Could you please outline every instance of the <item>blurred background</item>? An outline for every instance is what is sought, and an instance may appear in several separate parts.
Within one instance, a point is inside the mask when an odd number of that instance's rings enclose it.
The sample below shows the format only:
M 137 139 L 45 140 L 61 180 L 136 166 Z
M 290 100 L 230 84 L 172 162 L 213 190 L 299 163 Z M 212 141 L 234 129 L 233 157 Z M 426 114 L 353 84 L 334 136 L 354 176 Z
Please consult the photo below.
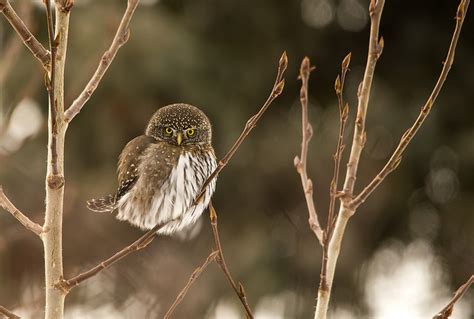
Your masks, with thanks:
M 368 0 L 296 0 L 292 1 L 208 0 L 143 0 L 132 20 L 130 41 L 122 48 L 92 98 L 70 126 L 67 135 L 65 161 L 64 264 L 66 278 L 89 268 L 139 237 L 143 232 L 111 216 L 88 212 L 84 201 L 113 191 L 116 186 L 116 159 L 125 143 L 143 132 L 149 118 L 159 107 L 179 101 L 201 106 L 214 125 L 214 147 L 221 158 L 240 133 L 247 119 L 257 111 L 271 90 L 279 57 L 285 49 L 289 58 L 285 92 L 276 100 L 220 176 L 214 198 L 225 256 L 235 279 L 243 283 L 256 318 L 308 318 L 313 314 L 320 271 L 321 249 L 307 222 L 307 212 L 300 180 L 293 166 L 293 157 L 300 152 L 301 133 L 298 70 L 302 57 L 309 56 L 316 68 L 310 78 L 310 117 L 315 133 L 310 145 L 308 170 L 315 186 L 315 199 L 321 222 L 325 223 L 338 127 L 338 111 L 333 87 L 343 56 L 352 51 L 352 61 L 344 95 L 351 107 L 346 143 L 351 142 L 357 87 L 362 78 L 366 57 L 369 26 Z M 444 306 L 454 290 L 474 272 L 474 113 L 473 12 L 468 13 L 452 70 L 430 117 L 404 155 L 402 164 L 359 210 L 348 226 L 338 264 L 331 302 L 331 318 L 430 318 Z M 411 125 L 436 81 L 451 38 L 458 1 L 387 1 L 380 27 L 386 46 L 377 66 L 367 121 L 367 143 L 362 156 L 356 189 L 360 191 L 384 165 L 405 130 Z M 179 236 L 159 238 L 144 250 L 129 257 L 73 290 L 66 300 L 66 318 L 162 318 L 195 267 L 203 261 L 214 246 L 207 213 L 192 231 Z M 16 206 L 38 223 L 43 223 L 46 158 L 47 95 L 43 85 L 42 70 L 2 17 L 0 24 L 0 183 Z M 41 318 L 44 300 L 42 244 L 6 212 L 0 212 L 0 303 L 26 318 Z M 66 106 L 81 92 L 112 39 L 127 1 L 95 1 L 77 0 L 72 11 L 66 77 Z M 175 313 L 175 318 L 243 318 L 242 308 L 219 268 L 213 264 L 199 278 Z M 47 44 L 44 12 L 41 2 L 11 1 L 42 43 Z M 455 318 L 474 318 L 472 291 L 455 309 Z M 348 147 L 341 168 L 344 176 Z

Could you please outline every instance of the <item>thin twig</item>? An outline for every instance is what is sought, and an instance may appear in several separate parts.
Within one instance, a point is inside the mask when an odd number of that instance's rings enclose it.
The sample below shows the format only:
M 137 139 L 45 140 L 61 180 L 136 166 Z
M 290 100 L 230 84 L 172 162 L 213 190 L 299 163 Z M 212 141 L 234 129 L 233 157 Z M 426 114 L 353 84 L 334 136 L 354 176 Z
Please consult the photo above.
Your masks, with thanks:
M 227 164 L 245 139 L 256 125 L 259 120 L 274 100 L 282 93 L 284 86 L 284 81 L 283 76 L 288 64 L 288 59 L 285 51 L 280 58 L 277 75 L 271 92 L 266 101 L 257 113 L 248 120 L 242 132 L 236 141 L 232 146 L 227 153 L 219 162 L 217 167 L 204 183 L 199 193 L 194 202 L 195 205 L 200 202 L 208 184 L 218 175 Z
M 52 155 L 51 163 L 52 167 L 52 178 L 48 178 L 48 182 L 55 188 L 59 188 L 55 183 L 55 179 L 58 179 L 59 172 L 58 171 L 58 162 L 57 143 L 58 127 L 59 117 L 58 119 L 59 112 L 56 99 L 54 86 L 56 73 L 56 67 L 55 69 L 58 43 L 55 39 L 55 33 L 52 16 L 50 0 L 44 0 L 47 22 L 48 37 L 50 50 L 50 63 L 51 69 L 45 84 L 48 92 L 50 113 L 49 119 L 52 130 L 50 147 L 50 151 Z
M 307 171 L 307 161 L 308 145 L 313 134 L 313 130 L 308 118 L 308 83 L 311 70 L 310 60 L 306 56 L 301 63 L 299 79 L 300 78 L 302 82 L 300 93 L 300 101 L 302 109 L 302 132 L 301 153 L 300 157 L 295 156 L 294 161 L 294 165 L 297 171 L 300 176 L 307 205 L 309 217 L 308 222 L 312 230 L 322 246 L 324 246 L 323 231 L 320 225 L 313 198 L 313 184 L 310 178 L 308 178 Z
M 403 135 L 398 146 L 382 170 L 377 175 L 350 204 L 352 207 L 357 207 L 367 199 L 389 174 L 395 170 L 401 162 L 403 153 L 429 114 L 444 84 L 454 60 L 455 52 L 461 29 L 469 6 L 470 0 L 461 0 L 457 10 L 456 19 L 456 24 L 450 44 L 446 59 L 443 64 L 443 68 L 430 96 L 422 107 L 420 113 L 414 123 Z
M 41 62 L 45 70 L 49 71 L 50 55 L 49 51 L 45 49 L 43 45 L 38 41 L 30 31 L 22 20 L 17 14 L 13 8 L 8 0 L 0 0 L 0 11 L 5 17 L 20 37 L 25 45 L 31 52 L 34 56 L 37 59 Z
M 179 305 L 186 295 L 193 283 L 198 279 L 201 274 L 211 262 L 215 261 L 218 256 L 219 252 L 216 251 L 211 252 L 202 265 L 199 266 L 194 270 L 185 286 L 180 292 L 171 306 L 164 316 L 165 319 L 169 319 L 178 305 Z
M 129 27 L 130 22 L 135 10 L 138 6 L 139 0 L 128 0 L 126 9 L 116 33 L 112 42 L 108 50 L 103 55 L 95 72 L 82 92 L 73 102 L 69 108 L 65 111 L 65 122 L 68 123 L 78 114 L 94 92 L 98 86 L 101 80 L 117 53 L 121 46 L 127 42 L 130 34 Z
M 356 211 L 348 206 L 347 202 L 351 199 L 355 184 L 360 157 L 366 140 L 365 123 L 372 82 L 374 74 L 376 63 L 382 52 L 383 48 L 383 39 L 379 37 L 379 29 L 381 17 L 385 1 L 383 0 L 371 0 L 369 7 L 369 11 L 371 22 L 367 62 L 362 83 L 359 87 L 357 112 L 355 123 L 354 133 L 351 150 L 349 158 L 343 190 L 343 196 L 340 197 L 341 203 L 332 234 L 328 243 L 327 252 L 327 261 L 325 269 L 321 269 L 321 279 L 318 292 L 317 304 L 314 319 L 326 319 L 328 308 L 335 271 L 336 266 L 346 225 L 351 215 Z
M 10 311 L 6 308 L 0 305 L 0 314 L 4 315 L 6 318 L 11 319 L 19 319 L 21 318 Z
M 339 180 L 340 165 L 344 148 L 345 148 L 344 139 L 345 130 L 347 122 L 349 110 L 349 106 L 346 102 L 344 106 L 343 95 L 343 91 L 346 75 L 349 67 L 351 56 L 350 52 L 343 60 L 341 67 L 341 74 L 337 76 L 335 83 L 335 90 L 338 102 L 339 118 L 339 134 L 335 153 L 333 157 L 334 161 L 334 165 L 333 178 L 330 185 L 330 196 L 328 216 L 324 239 L 322 258 L 322 264 L 320 278 L 320 287 L 327 288 L 327 268 L 329 244 L 335 225 L 336 218 L 335 214 L 336 196 Z
M 338 187 L 339 179 L 340 165 L 344 148 L 345 150 L 344 137 L 349 111 L 349 105 L 344 103 L 343 96 L 343 92 L 347 70 L 348 72 L 351 58 L 351 53 L 348 53 L 341 63 L 341 74 L 337 76 L 335 83 L 335 90 L 338 102 L 339 118 L 339 134 L 335 153 L 333 157 L 334 161 L 334 167 L 333 178 L 330 187 L 330 198 L 327 227 L 326 231 L 327 235 L 327 240 L 329 240 L 335 220 L 335 209 L 336 195 Z
M 156 232 L 167 224 L 159 224 L 154 227 L 145 233 L 138 239 L 129 245 L 119 251 L 112 256 L 105 260 L 101 262 L 94 267 L 69 279 L 63 279 L 55 284 L 56 288 L 61 289 L 64 293 L 68 293 L 71 289 L 77 286 L 82 282 L 96 275 L 101 271 L 109 267 L 127 256 L 132 253 L 140 250 L 144 248 L 150 244 L 158 234 Z
M 224 273 L 233 289 L 237 295 L 241 302 L 248 318 L 252 319 L 253 315 L 247 300 L 246 294 L 243 285 L 239 281 L 239 286 L 237 286 L 228 268 L 224 257 L 218 229 L 217 214 L 211 202 L 209 204 L 210 218 L 216 247 L 218 254 L 216 261 Z
M 0 186 L 0 206 L 4 208 L 8 212 L 21 223 L 24 227 L 37 235 L 41 237 L 43 229 L 40 225 L 36 223 L 31 220 L 26 216 L 18 209 L 11 202 L 5 194 L 1 185 Z
M 468 290 L 473 283 L 474 285 L 474 275 L 471 275 L 467 282 L 462 285 L 458 288 L 454 294 L 453 298 L 450 301 L 438 314 L 433 317 L 433 319 L 448 319 L 452 314 L 454 306 L 458 300 L 462 298 L 463 296 Z

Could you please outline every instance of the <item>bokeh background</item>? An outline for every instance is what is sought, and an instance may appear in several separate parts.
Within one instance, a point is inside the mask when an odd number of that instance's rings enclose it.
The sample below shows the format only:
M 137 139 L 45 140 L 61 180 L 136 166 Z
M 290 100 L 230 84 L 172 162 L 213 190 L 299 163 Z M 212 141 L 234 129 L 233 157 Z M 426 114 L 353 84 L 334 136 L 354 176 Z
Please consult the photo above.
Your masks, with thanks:
M 214 148 L 221 157 L 236 139 L 248 118 L 260 107 L 271 89 L 279 56 L 286 49 L 289 59 L 285 92 L 277 99 L 219 177 L 217 191 L 214 197 L 225 255 L 234 277 L 243 283 L 257 318 L 309 318 L 313 312 L 320 270 L 321 250 L 307 223 L 307 212 L 300 180 L 293 167 L 293 157 L 299 153 L 301 137 L 298 70 L 301 59 L 308 55 L 316 68 L 310 79 L 310 118 L 316 133 L 310 145 L 309 172 L 314 182 L 317 208 L 324 225 L 339 118 L 333 84 L 344 56 L 352 51 L 352 62 L 344 96 L 351 106 L 347 143 L 351 139 L 356 102 L 356 91 L 365 67 L 369 24 L 367 0 L 295 0 L 291 1 L 209 0 L 143 0 L 132 20 L 130 41 L 122 48 L 94 95 L 67 132 L 65 170 L 64 260 L 66 277 L 89 268 L 140 236 L 142 232 L 110 216 L 92 213 L 85 208 L 85 200 L 115 190 L 116 158 L 127 141 L 142 133 L 150 116 L 158 107 L 180 101 L 200 106 L 214 123 Z M 406 152 L 402 164 L 360 209 L 348 226 L 339 260 L 331 303 L 332 318 L 427 318 L 435 314 L 474 270 L 474 111 L 473 14 L 469 12 L 465 23 L 452 71 L 430 117 Z M 387 1 L 380 28 L 386 45 L 376 71 L 367 122 L 367 144 L 362 155 L 357 191 L 381 169 L 407 127 L 413 122 L 437 79 L 453 30 L 457 1 Z M 191 232 L 170 238 L 158 238 L 147 249 L 133 255 L 73 290 L 66 300 L 66 318 L 162 318 L 195 267 L 204 260 L 213 247 L 212 232 L 206 215 Z M 34 221 L 43 222 L 46 145 L 47 94 L 43 86 L 42 71 L 2 17 L 0 24 L 0 182 L 13 202 Z M 7 213 L 0 212 L 0 303 L 27 318 L 41 318 L 44 298 L 42 247 L 38 240 Z M 104 50 L 109 46 L 126 5 L 126 0 L 77 1 L 72 12 L 66 75 L 66 105 L 70 104 L 90 78 Z M 175 318 L 243 318 L 239 302 L 216 265 L 211 265 L 193 286 L 175 314 Z M 47 42 L 44 13 L 41 2 L 11 1 L 43 43 Z M 455 309 L 456 318 L 474 318 L 472 292 Z

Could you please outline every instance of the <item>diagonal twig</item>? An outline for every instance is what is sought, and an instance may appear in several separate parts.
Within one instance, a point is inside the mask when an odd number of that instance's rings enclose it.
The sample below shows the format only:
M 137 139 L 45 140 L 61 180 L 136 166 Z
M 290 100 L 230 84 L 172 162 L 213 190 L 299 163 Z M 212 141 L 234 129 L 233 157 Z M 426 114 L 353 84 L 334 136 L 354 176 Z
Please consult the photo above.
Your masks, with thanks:
M 158 235 L 157 232 L 159 230 L 167 224 L 159 224 L 154 227 L 145 233 L 138 239 L 131 244 L 122 249 L 107 259 L 101 262 L 97 265 L 89 270 L 84 272 L 69 279 L 63 279 L 55 284 L 56 287 L 66 293 L 67 293 L 73 288 L 77 286 L 82 282 L 96 275 L 101 271 L 109 267 L 127 256 L 132 253 L 140 250 L 144 248 L 152 242 L 154 238 Z
M 31 52 L 34 56 L 37 59 L 41 62 L 44 68 L 48 71 L 50 67 L 50 55 L 49 51 L 45 49 L 43 45 L 38 41 L 27 27 L 22 20 L 15 11 L 8 0 L 0 0 L 0 11 L 11 25 L 20 37 L 25 45 Z
M 64 119 L 67 124 L 78 114 L 94 92 L 98 86 L 101 80 L 120 48 L 122 46 L 128 41 L 130 33 L 129 29 L 129 25 L 134 12 L 138 5 L 139 0 L 128 0 L 126 9 L 119 26 L 112 42 L 108 50 L 104 53 L 94 74 L 78 97 L 74 100 L 70 107 L 66 110 Z
M 454 306 L 458 300 L 462 298 L 463 296 L 468 290 L 473 283 L 474 285 L 474 275 L 471 275 L 467 282 L 462 285 L 458 288 L 454 294 L 453 298 L 450 301 L 438 314 L 433 317 L 433 319 L 448 319 L 452 314 Z
M 0 186 L 0 206 L 4 208 L 8 212 L 21 223 L 24 227 L 41 237 L 41 235 L 43 232 L 43 228 L 38 224 L 32 221 L 17 208 L 13 204 L 8 198 L 5 194 L 1 185 Z
M 300 176 L 308 209 L 309 217 L 308 221 L 311 228 L 322 246 L 324 246 L 323 231 L 320 225 L 313 198 L 313 184 L 307 173 L 307 155 L 309 142 L 313 134 L 313 130 L 308 118 L 308 84 L 311 67 L 309 58 L 305 57 L 301 64 L 299 77 L 301 78 L 302 83 L 300 91 L 300 101 L 302 109 L 302 134 L 301 153 L 300 157 L 296 156 L 294 159 L 294 164 L 297 171 Z
M 228 280 L 231 286 L 237 295 L 240 300 L 248 318 L 252 319 L 253 315 L 247 300 L 246 294 L 243 286 L 239 281 L 239 285 L 237 286 L 231 274 L 225 261 L 219 235 L 217 219 L 217 214 L 211 202 L 209 204 L 210 217 L 216 248 L 218 253 L 216 261 L 224 273 Z
M 8 319 L 19 319 L 21 318 L 10 311 L 6 308 L 0 305 L 0 314 L 3 315 Z
M 367 199 L 389 174 L 395 170 L 401 162 L 403 153 L 431 111 L 434 103 L 438 96 L 444 84 L 454 60 L 455 52 L 461 29 L 469 6 L 470 0 L 461 0 L 457 10 L 456 19 L 456 25 L 451 40 L 446 59 L 439 77 L 430 95 L 425 103 L 422 107 L 418 116 L 414 123 L 403 135 L 399 144 L 389 160 L 383 168 L 377 175 L 350 204 L 352 207 L 357 207 Z
M 218 256 L 219 252 L 217 251 L 212 251 L 208 256 L 202 265 L 199 266 L 194 270 L 185 286 L 180 292 L 173 303 L 165 314 L 164 319 L 169 319 L 178 305 L 179 305 L 184 298 L 187 293 L 192 285 L 199 277 L 209 264 L 216 260 Z
M 283 76 L 288 64 L 288 59 L 285 51 L 280 57 L 277 74 L 271 93 L 259 111 L 248 120 L 242 132 L 225 156 L 220 160 L 217 167 L 204 183 L 199 194 L 194 201 L 195 206 L 200 201 L 208 185 L 222 170 L 235 153 L 242 143 L 252 130 L 274 100 L 282 93 L 284 86 L 284 80 Z

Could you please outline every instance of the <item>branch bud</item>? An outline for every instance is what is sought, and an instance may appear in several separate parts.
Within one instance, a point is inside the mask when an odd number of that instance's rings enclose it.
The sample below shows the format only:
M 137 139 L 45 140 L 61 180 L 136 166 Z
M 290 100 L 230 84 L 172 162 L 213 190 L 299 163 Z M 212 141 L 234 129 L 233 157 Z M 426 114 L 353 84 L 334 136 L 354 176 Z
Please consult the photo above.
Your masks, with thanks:
M 276 86 L 273 91 L 272 95 L 275 97 L 279 96 L 282 92 L 284 88 L 285 82 L 285 81 L 283 78 Z
M 279 69 L 280 69 L 282 73 L 286 70 L 288 63 L 288 58 L 286 52 L 287 51 L 284 51 L 281 56 L 279 62 Z
M 341 93 L 341 82 L 340 77 L 341 76 L 337 75 L 334 86 L 335 91 L 337 95 L 340 95 Z
M 343 71 L 348 69 L 349 67 L 349 66 L 351 59 L 351 52 L 349 52 L 345 57 L 342 62 L 341 66 L 342 66 Z

